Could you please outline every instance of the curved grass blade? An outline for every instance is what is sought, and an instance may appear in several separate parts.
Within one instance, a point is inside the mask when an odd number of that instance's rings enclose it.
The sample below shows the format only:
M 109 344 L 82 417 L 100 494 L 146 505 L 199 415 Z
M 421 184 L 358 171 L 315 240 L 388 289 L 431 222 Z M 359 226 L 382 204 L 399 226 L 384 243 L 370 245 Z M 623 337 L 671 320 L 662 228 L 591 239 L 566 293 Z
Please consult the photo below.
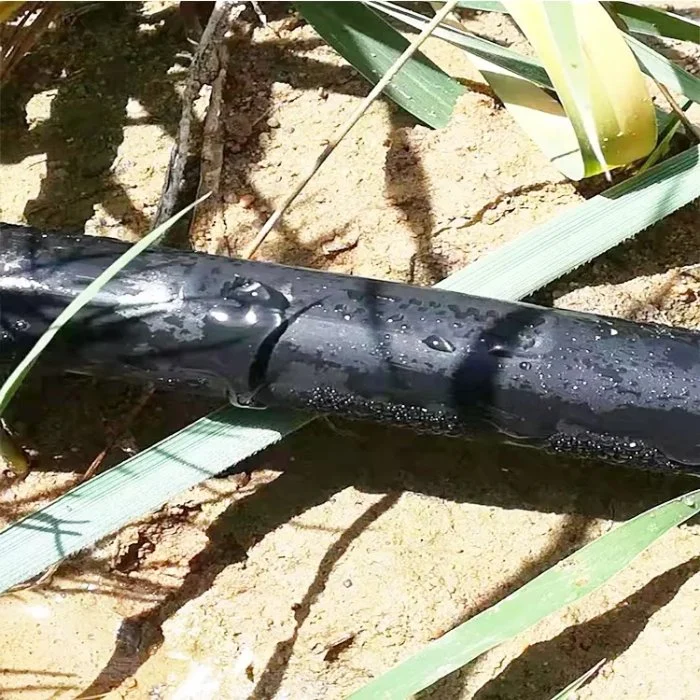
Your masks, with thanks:
M 621 1 L 616 1 L 609 3 L 619 16 L 623 18 L 629 30 L 635 33 L 658 38 L 665 38 L 700 43 L 700 24 L 692 20 L 665 10 Z
M 408 41 L 395 29 L 370 9 L 359 2 L 300 2 L 297 7 L 300 13 L 329 44 L 372 84 L 376 84 L 382 76 L 395 62 L 409 45 Z M 432 127 L 439 128 L 447 124 L 457 99 L 465 91 L 462 86 L 418 51 L 398 73 L 384 91 L 387 96 L 417 118 Z
M 440 38 L 462 48 L 477 56 L 509 70 L 523 78 L 543 88 L 552 89 L 552 83 L 543 66 L 537 59 L 525 56 L 511 49 L 499 45 L 455 27 L 442 24 L 433 31 L 433 36 Z M 367 5 L 415 29 L 422 30 L 428 21 L 426 16 L 392 2 L 370 0 Z
M 473 660 L 488 650 L 524 631 L 549 615 L 570 605 L 594 591 L 627 566 L 640 554 L 668 531 L 700 512 L 700 489 L 651 509 L 624 523 L 580 549 L 493 606 L 460 625 L 349 697 L 353 700 L 402 700 L 424 689 Z
M 700 79 L 684 70 L 677 65 L 643 43 L 631 35 L 626 35 L 627 42 L 645 72 L 656 80 L 667 86 L 671 90 L 681 94 L 695 102 L 700 103 Z
M 125 267 L 142 252 L 155 243 L 167 232 L 169 228 L 192 209 L 207 198 L 210 194 L 206 194 L 176 214 L 132 246 L 84 289 L 59 315 L 15 368 L 0 388 L 0 418 L 3 415 L 9 403 L 44 349 L 48 346 L 59 331 L 112 279 Z

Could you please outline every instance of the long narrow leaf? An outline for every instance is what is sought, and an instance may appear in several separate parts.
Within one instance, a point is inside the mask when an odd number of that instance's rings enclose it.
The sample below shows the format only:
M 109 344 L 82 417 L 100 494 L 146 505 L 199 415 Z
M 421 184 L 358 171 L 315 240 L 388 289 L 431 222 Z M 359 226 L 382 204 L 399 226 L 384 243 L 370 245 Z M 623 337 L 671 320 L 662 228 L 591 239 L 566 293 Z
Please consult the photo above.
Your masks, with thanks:
M 700 196 L 700 146 L 695 146 L 653 167 L 611 188 L 599 195 L 519 236 L 438 284 L 439 287 L 487 296 L 511 299 L 521 298 L 610 249 Z
M 174 495 L 257 453 L 308 422 L 312 417 L 303 414 L 268 410 L 262 419 L 257 411 L 231 408 L 225 408 L 197 421 L 175 434 L 115 467 L 78 486 L 46 506 L 14 523 L 0 533 L 0 593 L 40 573 L 51 565 L 87 547 L 126 524 L 158 508 Z
M 640 34 L 660 38 L 666 38 L 700 43 L 700 24 L 688 18 L 661 9 L 619 1 L 611 2 L 612 7 L 624 20 L 630 31 Z
M 631 32 L 658 38 L 667 38 L 700 43 L 700 24 L 688 18 L 663 10 L 638 4 L 614 0 L 609 4 L 624 20 Z M 497 0 L 461 0 L 457 6 L 464 9 L 507 13 L 505 5 Z
M 441 25 L 434 30 L 433 35 L 467 50 L 473 54 L 509 70 L 543 88 L 552 89 L 552 83 L 543 66 L 537 59 L 525 56 L 511 49 L 499 45 L 460 29 L 446 25 Z M 367 5 L 417 30 L 422 30 L 429 20 L 424 15 L 392 2 L 370 0 Z
M 670 89 L 681 94 L 697 103 L 700 103 L 700 79 L 684 70 L 672 61 L 669 60 L 634 37 L 627 34 L 627 41 L 634 54 L 645 72 L 652 77 L 665 85 Z
M 84 289 L 59 315 L 56 319 L 43 334 L 25 357 L 18 364 L 0 388 L 0 418 L 3 415 L 9 403 L 44 349 L 48 346 L 59 331 L 112 279 L 125 267 L 142 252 L 161 238 L 169 229 L 176 222 L 198 204 L 206 199 L 209 193 L 191 204 L 159 226 L 153 231 L 132 246 Z
M 628 34 L 626 40 L 643 69 L 646 73 L 671 89 L 700 104 L 700 80 L 643 43 L 638 39 Z M 461 8 L 493 11 L 507 13 L 505 5 L 500 2 L 471 2 L 465 0 L 457 4 Z M 628 3 L 618 2 L 611 2 L 612 7 L 626 20 L 635 18 L 627 14 L 626 9 Z M 689 35 L 696 30 L 691 27 L 688 31 Z M 695 23 L 688 22 L 689 25 L 700 26 Z M 676 24 L 676 33 L 680 32 Z M 673 37 L 670 33 L 664 36 Z M 631 32 L 635 30 L 630 26 Z
M 668 531 L 700 512 L 700 489 L 656 507 L 624 523 L 590 543 L 531 581 L 495 605 L 462 624 L 352 695 L 352 700 L 402 700 L 424 689 L 473 660 L 488 650 L 524 631 L 549 615 L 568 606 L 594 591 L 627 566 L 641 553 Z
M 371 83 L 375 84 L 410 44 L 403 36 L 374 12 L 359 2 L 303 2 L 298 4 L 299 12 L 329 44 Z M 411 114 L 432 127 L 439 128 L 447 124 L 457 99 L 464 91 L 463 87 L 418 51 L 407 63 L 386 88 L 385 94 Z

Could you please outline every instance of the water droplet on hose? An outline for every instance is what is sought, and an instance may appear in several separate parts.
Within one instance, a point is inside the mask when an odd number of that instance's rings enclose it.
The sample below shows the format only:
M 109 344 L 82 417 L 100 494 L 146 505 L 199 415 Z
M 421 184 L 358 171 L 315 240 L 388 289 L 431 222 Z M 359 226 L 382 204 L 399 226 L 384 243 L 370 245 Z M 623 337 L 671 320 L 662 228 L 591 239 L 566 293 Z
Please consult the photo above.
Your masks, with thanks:
M 696 503 L 695 499 L 691 496 L 687 495 L 682 498 L 682 500 L 683 504 L 689 507 L 694 508 L 696 507 Z
M 489 348 L 489 354 L 499 357 L 508 358 L 512 357 L 512 353 L 509 349 L 502 345 L 498 344 Z
M 403 320 L 404 316 L 400 314 L 397 314 L 390 316 L 387 318 L 387 322 L 390 323 L 397 322 Z
M 453 352 L 455 349 L 454 345 L 444 338 L 436 335 L 430 335 L 421 341 L 430 348 L 436 350 L 443 352 Z
M 531 363 L 526 361 L 524 361 L 519 363 L 519 367 L 524 370 L 528 370 L 531 369 Z

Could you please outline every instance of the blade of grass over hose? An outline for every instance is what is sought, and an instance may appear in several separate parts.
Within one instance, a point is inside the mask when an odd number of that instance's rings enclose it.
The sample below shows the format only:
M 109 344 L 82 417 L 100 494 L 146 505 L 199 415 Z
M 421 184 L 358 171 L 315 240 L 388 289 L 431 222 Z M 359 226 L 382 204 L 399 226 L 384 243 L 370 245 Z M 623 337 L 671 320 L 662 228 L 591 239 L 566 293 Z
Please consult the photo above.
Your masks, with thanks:
M 667 532 L 700 512 L 700 489 L 656 507 L 624 523 L 580 549 L 493 606 L 452 630 L 349 697 L 353 700 L 402 700 L 424 689 L 473 660 L 488 650 L 524 631 L 544 618 L 590 594 L 631 563 L 635 558 Z
M 369 8 L 358 2 L 329 3 L 325 2 L 303 2 L 298 4 L 299 12 L 329 44 L 372 84 L 376 84 L 410 44 L 400 33 Z M 420 52 L 416 52 L 385 89 L 384 93 L 408 112 L 431 127 L 440 128 L 447 124 L 457 99 L 465 89 Z
M 519 299 L 594 258 L 646 228 L 685 205 L 700 197 L 700 146 L 695 146 L 619 184 L 524 233 L 439 283 L 438 287 L 489 297 Z
M 12 372 L 0 389 L 0 418 L 3 415 L 9 403 L 40 355 L 53 339 L 58 332 L 112 279 L 125 267 L 142 252 L 161 238 L 170 228 L 175 223 L 192 209 L 207 198 L 207 194 L 183 209 L 136 243 L 83 290 L 61 313 Z

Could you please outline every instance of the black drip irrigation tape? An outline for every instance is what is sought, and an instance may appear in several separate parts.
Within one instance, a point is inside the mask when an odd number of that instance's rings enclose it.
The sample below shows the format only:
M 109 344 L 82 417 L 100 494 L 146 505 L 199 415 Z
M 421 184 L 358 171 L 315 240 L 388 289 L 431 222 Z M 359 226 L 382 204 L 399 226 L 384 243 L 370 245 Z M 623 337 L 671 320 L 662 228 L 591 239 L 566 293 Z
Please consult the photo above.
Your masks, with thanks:
M 52 342 L 39 364 L 47 373 L 73 372 L 156 383 L 184 391 L 220 396 L 252 409 L 279 406 L 382 422 L 430 433 L 513 442 L 553 452 L 597 458 L 652 470 L 700 473 L 700 334 L 680 329 L 470 296 L 455 292 L 159 248 L 145 252 L 103 290 Z M 11 364 L 28 351 L 64 307 L 127 248 L 125 243 L 103 238 L 44 233 L 19 226 L 0 224 L 0 361 Z

